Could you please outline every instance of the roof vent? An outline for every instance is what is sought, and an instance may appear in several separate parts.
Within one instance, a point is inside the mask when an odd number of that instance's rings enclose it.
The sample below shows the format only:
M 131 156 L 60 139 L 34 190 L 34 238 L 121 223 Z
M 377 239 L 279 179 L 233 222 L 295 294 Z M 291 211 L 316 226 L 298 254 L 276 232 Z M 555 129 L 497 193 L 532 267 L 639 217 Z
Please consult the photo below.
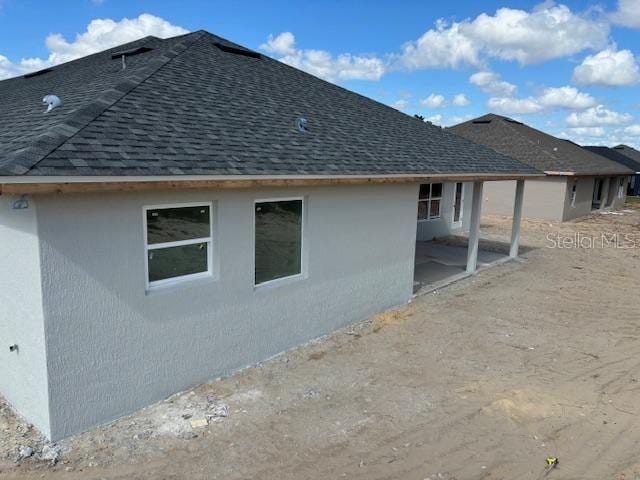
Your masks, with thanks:
M 42 75 L 52 71 L 54 70 L 51 68 L 45 68 L 45 69 L 34 72 L 29 73 L 22 76 L 26 79 Z
M 296 125 L 298 129 L 299 132 L 307 132 L 308 130 L 307 125 L 307 121 L 305 118 L 299 117 L 296 121 Z
M 504 118 L 505 121 L 511 123 L 521 125 L 523 125 L 523 123 L 519 121 L 509 118 Z
M 623 150 L 626 148 L 622 146 L 616 146 L 614 147 L 613 148 L 613 149 L 618 150 Z
M 473 120 L 472 123 L 475 124 L 487 124 L 491 123 L 491 122 L 490 118 L 489 120 Z
M 253 51 L 240 47 L 236 47 L 231 45 L 225 44 L 219 42 L 215 42 L 214 45 L 219 49 L 225 52 L 253 58 L 261 58 L 261 54 L 257 52 Z
M 153 50 L 153 48 L 144 46 L 140 47 L 134 49 L 119 51 L 112 53 L 111 58 L 116 59 L 122 57 L 127 57 L 136 55 L 148 52 Z
M 45 113 L 47 113 L 58 107 L 63 104 L 62 103 L 62 102 L 58 96 L 54 95 L 47 95 L 42 99 L 43 104 L 47 105 L 47 109 Z

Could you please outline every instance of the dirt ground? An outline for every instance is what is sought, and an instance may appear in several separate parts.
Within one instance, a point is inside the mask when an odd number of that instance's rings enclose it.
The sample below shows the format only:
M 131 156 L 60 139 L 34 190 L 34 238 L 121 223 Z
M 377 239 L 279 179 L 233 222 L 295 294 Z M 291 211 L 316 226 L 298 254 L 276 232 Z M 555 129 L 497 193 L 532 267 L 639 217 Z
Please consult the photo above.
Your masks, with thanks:
M 0 479 L 282 479 L 540 479 L 640 479 L 640 206 L 636 205 L 622 215 L 600 215 L 564 224 L 524 221 L 522 242 L 527 247 L 522 260 L 501 265 L 439 291 L 418 297 L 408 306 L 381 315 L 223 380 L 202 386 L 119 421 L 59 443 L 63 455 L 56 464 L 38 459 L 43 446 L 37 435 L 0 404 Z M 483 234 L 493 240 L 508 237 L 509 221 L 492 216 L 483 220 Z M 595 248 L 547 248 L 562 235 L 567 243 L 579 233 L 583 247 L 595 242 Z M 600 233 L 620 234 L 620 244 L 635 249 L 599 245 Z M 33 446 L 31 457 L 15 462 L 16 447 Z M 551 454 L 559 459 L 557 468 L 545 472 L 545 458 Z

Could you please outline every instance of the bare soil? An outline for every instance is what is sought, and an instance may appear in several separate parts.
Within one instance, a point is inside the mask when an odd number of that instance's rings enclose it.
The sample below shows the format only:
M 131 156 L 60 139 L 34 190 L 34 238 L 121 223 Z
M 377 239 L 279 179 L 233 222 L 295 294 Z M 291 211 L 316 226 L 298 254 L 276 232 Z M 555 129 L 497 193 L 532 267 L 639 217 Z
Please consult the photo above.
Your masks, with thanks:
M 501 265 L 436 292 L 415 298 L 411 305 L 385 313 L 224 380 L 204 385 L 116 422 L 59 443 L 63 455 L 56 464 L 38 459 L 43 443 L 9 408 L 0 406 L 0 478 L 13 480 L 42 478 L 61 479 L 359 479 L 626 479 L 640 479 L 640 206 L 635 205 L 621 215 L 600 215 L 562 224 L 525 220 L 521 239 L 526 247 L 521 261 Z M 482 225 L 484 236 L 493 241 L 509 238 L 509 218 L 486 217 Z M 549 248 L 558 234 L 570 239 L 578 233 L 595 241 L 595 248 Z M 600 245 L 601 233 L 628 235 L 619 246 L 631 247 L 629 240 L 638 242 L 634 248 L 615 248 L 612 244 Z M 33 445 L 34 455 L 16 463 L 15 452 L 20 445 Z M 560 459 L 556 469 L 545 470 L 545 460 L 549 454 Z M 228 416 L 212 415 L 212 410 L 229 406 Z

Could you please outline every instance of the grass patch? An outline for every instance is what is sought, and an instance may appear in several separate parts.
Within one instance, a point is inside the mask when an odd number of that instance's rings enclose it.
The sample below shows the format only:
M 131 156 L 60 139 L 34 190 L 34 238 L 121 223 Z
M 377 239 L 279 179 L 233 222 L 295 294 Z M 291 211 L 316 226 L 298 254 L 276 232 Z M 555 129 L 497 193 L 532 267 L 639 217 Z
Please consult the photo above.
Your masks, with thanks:
M 640 204 L 640 197 L 638 196 L 627 196 L 626 199 L 626 203 L 631 204 Z

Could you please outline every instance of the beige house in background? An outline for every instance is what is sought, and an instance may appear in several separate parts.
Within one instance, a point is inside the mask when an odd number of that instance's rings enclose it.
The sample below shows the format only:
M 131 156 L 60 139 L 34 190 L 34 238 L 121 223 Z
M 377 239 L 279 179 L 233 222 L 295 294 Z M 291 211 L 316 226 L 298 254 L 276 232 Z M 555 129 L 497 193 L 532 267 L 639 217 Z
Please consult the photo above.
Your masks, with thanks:
M 546 177 L 527 181 L 524 196 L 523 216 L 558 221 L 565 221 L 587 215 L 595 210 L 614 209 L 620 208 L 625 200 L 628 177 L 634 173 L 631 169 L 588 150 L 572 142 L 554 137 L 515 120 L 494 114 L 487 115 L 450 127 L 450 131 L 498 151 L 544 172 Z M 513 180 L 488 183 L 484 190 L 483 212 L 511 216 L 516 186 Z

